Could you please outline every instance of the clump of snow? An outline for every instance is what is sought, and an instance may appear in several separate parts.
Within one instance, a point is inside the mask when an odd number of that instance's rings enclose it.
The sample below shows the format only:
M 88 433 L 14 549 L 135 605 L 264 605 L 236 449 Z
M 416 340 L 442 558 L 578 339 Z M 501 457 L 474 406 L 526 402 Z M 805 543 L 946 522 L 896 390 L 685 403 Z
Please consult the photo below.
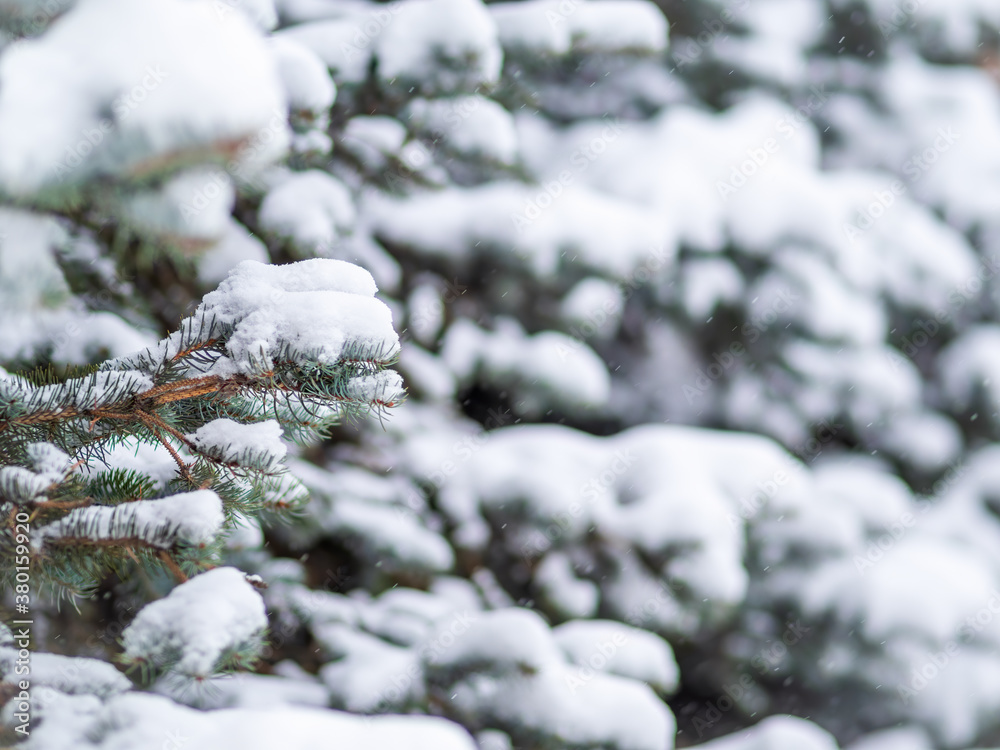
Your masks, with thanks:
M 257 423 L 245 424 L 229 419 L 221 418 L 207 423 L 191 434 L 186 436 L 199 451 L 222 461 L 245 466 L 252 466 L 267 471 L 273 471 L 281 465 L 288 448 L 282 441 L 282 427 L 276 420 L 269 420 Z
M 559 177 L 534 186 L 498 181 L 481 186 L 420 192 L 404 199 L 369 196 L 365 204 L 377 236 L 423 255 L 460 262 L 478 255 L 497 256 L 506 264 L 518 262 L 541 278 L 552 278 L 569 268 L 593 269 L 622 279 L 643 265 L 658 271 L 670 265 L 676 253 L 676 236 L 667 218 L 676 212 L 657 215 L 633 204 L 577 184 L 573 174 L 566 169 L 561 183 Z
M 52 217 L 4 206 L 0 209 L 0 300 L 7 315 L 26 308 L 36 313 L 69 297 L 69 289 L 56 261 L 54 250 L 68 242 L 67 232 Z M 4 326 L 0 341 L 14 333 L 8 330 L 15 326 Z M 31 284 L 24 284 L 25 277 L 33 279 Z M 6 357 L 16 358 L 16 354 L 5 354 Z M 10 349 L 8 344 L 0 352 Z
M 0 496 L 9 501 L 16 503 L 26 503 L 44 501 L 43 495 L 47 489 L 61 482 L 66 475 L 72 463 L 68 455 L 49 443 L 32 443 L 27 446 L 25 451 L 31 464 L 31 469 L 13 466 L 0 467 Z
M 10 193 L 23 196 L 80 183 L 100 175 L 120 179 L 167 170 L 186 153 L 199 153 L 216 162 L 227 162 L 242 144 L 267 127 L 275 111 L 285 111 L 284 95 L 270 55 L 262 39 L 240 13 L 220 13 L 209 4 L 179 0 L 155 0 L 139 5 L 123 0 L 80 2 L 46 33 L 9 51 L 0 63 L 0 139 L 7 145 L 0 159 L 0 184 Z M 271 145 L 254 151 L 253 158 L 262 162 L 280 155 L 287 140 L 287 131 L 272 132 Z M 93 47 L 93 39 L 111 34 L 117 42 Z M 48 71 L 40 81 L 37 70 Z
M 901 539 L 876 565 L 869 557 L 862 556 L 860 572 L 857 560 L 845 561 L 838 569 L 831 566 L 813 579 L 813 587 L 799 594 L 807 611 L 814 615 L 821 608 L 833 607 L 842 617 L 863 619 L 862 630 L 867 640 L 877 643 L 915 629 L 914 613 L 922 611 L 933 601 L 935 606 L 919 624 L 919 631 L 935 641 L 945 641 L 960 629 L 967 613 L 975 612 L 988 597 L 995 580 L 974 552 L 942 539 L 926 538 L 918 531 Z M 861 570 L 866 574 L 859 581 Z
M 111 664 L 95 659 L 42 652 L 32 652 L 30 659 L 30 683 L 40 693 L 42 688 L 49 688 L 71 695 L 93 695 L 103 700 L 125 692 L 133 687 L 131 681 Z M 0 673 L 5 681 L 15 684 L 19 681 L 17 667 L 18 653 L 16 648 L 4 644 L 0 646 Z
M 725 259 L 711 256 L 689 260 L 681 270 L 683 289 L 683 301 L 685 309 L 689 311 L 693 320 L 707 320 L 719 304 L 737 305 L 745 293 L 744 278 L 733 263 Z
M 232 330 L 225 345 L 229 356 L 216 361 L 211 372 L 227 375 L 233 371 L 255 374 L 273 369 L 275 358 L 285 358 L 299 364 L 334 365 L 346 351 L 370 352 L 370 356 L 391 356 L 399 350 L 398 336 L 393 329 L 389 307 L 374 297 L 376 286 L 369 272 L 349 263 L 328 259 L 313 259 L 283 266 L 271 266 L 249 261 L 241 262 L 213 293 L 206 295 L 194 317 L 184 322 L 189 330 L 198 330 L 203 323 L 210 322 Z M 180 331 L 160 345 L 171 351 L 179 347 Z
M 393 370 L 388 370 L 372 375 L 362 376 L 352 379 L 346 389 L 346 397 L 352 400 L 391 406 L 401 401 L 406 394 L 401 375 Z
M 547 626 L 536 613 L 521 609 L 507 609 L 481 614 L 449 640 L 445 637 L 457 629 L 453 623 L 445 623 L 429 642 L 433 649 L 423 658 L 430 690 L 443 700 L 446 714 L 482 728 L 498 729 L 509 734 L 516 744 L 557 742 L 570 749 L 609 745 L 624 750 L 670 750 L 673 746 L 674 717 L 646 684 L 599 672 L 585 672 L 577 667 L 566 664 Z
M 476 743 L 463 728 L 441 718 L 421 716 L 360 717 L 337 711 L 298 707 L 255 707 L 203 711 L 178 705 L 166 697 L 146 693 L 130 692 L 112 699 L 102 706 L 94 700 L 83 704 L 80 698 L 58 694 L 38 713 L 41 720 L 31 733 L 31 744 L 40 747 L 73 747 L 82 750 L 99 750 L 113 745 L 132 748 L 156 748 L 182 737 L 184 750 L 218 750 L 224 746 L 261 750 L 277 747 L 305 747 L 334 738 L 339 750 L 367 750 L 405 747 L 409 750 L 476 750 Z
M 401 84 L 414 85 L 421 89 L 445 93 L 471 91 L 481 84 L 492 84 L 498 81 L 502 64 L 502 52 L 498 42 L 496 26 L 483 4 L 477 0 L 406 0 L 375 41 L 376 72 L 383 84 Z M 441 24 L 440 18 L 448 18 L 448 24 Z
M 221 238 L 231 222 L 230 214 L 235 200 L 235 188 L 229 175 L 219 167 L 199 167 L 185 170 L 171 176 L 159 188 L 140 190 L 123 197 L 118 213 L 138 232 L 172 239 L 183 247 L 199 249 Z
M 337 466 L 331 482 L 330 475 L 302 462 L 295 462 L 293 470 L 311 491 L 312 501 L 304 511 L 316 524 L 322 532 L 340 540 L 363 559 L 386 570 L 445 572 L 454 565 L 454 551 L 441 534 L 427 527 L 421 506 L 406 502 L 417 491 L 411 486 L 346 466 Z
M 688 634 L 723 623 L 744 598 L 750 578 L 743 562 L 745 525 L 797 508 L 807 496 L 807 476 L 801 464 L 768 439 L 664 425 L 634 428 L 609 438 L 596 438 L 560 426 L 512 426 L 491 431 L 481 448 L 458 463 L 439 491 L 439 503 L 456 526 L 455 539 L 476 550 L 485 546 L 491 534 L 483 531 L 484 520 L 503 514 L 503 544 L 511 556 L 531 562 L 560 551 L 589 559 L 592 528 L 603 529 L 603 574 L 576 574 L 599 587 L 601 611 L 664 634 Z M 422 438 L 415 458 L 433 468 L 448 454 L 435 452 L 426 438 Z M 658 562 L 649 569 L 636 552 Z
M 322 291 L 328 291 L 365 296 L 374 296 L 377 290 L 371 275 L 365 270 L 355 265 L 339 261 L 317 259 L 279 266 L 248 262 L 242 263 L 231 273 L 229 279 L 220 286 L 219 293 L 212 306 L 213 310 L 224 311 L 233 316 L 245 315 L 248 307 L 256 301 L 256 296 L 279 299 L 288 294 Z
M 265 542 L 259 519 L 253 517 L 249 518 L 239 513 L 234 513 L 233 530 L 225 537 L 225 549 L 235 551 L 260 549 Z
M 313 254 L 331 245 L 340 237 L 351 232 L 356 219 L 353 199 L 347 187 L 337 179 L 318 169 L 295 173 L 269 191 L 261 204 L 259 218 L 262 229 L 271 234 L 289 240 L 300 253 Z
M 736 733 L 696 746 L 702 750 L 839 750 L 837 742 L 830 734 L 811 722 L 797 717 L 781 715 L 766 718 L 749 730 Z
M 494 675 L 525 673 L 534 674 L 550 664 L 560 662 L 560 656 L 547 626 L 536 613 L 524 609 L 508 609 L 473 618 L 472 630 L 453 636 L 452 643 L 445 648 L 430 651 L 425 658 L 428 677 L 432 682 L 449 678 L 456 673 L 467 672 L 479 673 L 487 670 Z M 439 632 L 432 634 L 431 641 L 439 640 L 444 633 L 452 628 L 452 622 L 442 624 Z
M 950 405 L 956 412 L 961 413 L 974 407 L 980 398 L 985 404 L 996 404 L 1000 399 L 1000 332 L 1000 326 L 985 324 L 968 328 L 941 352 L 937 360 L 942 390 Z M 995 423 L 997 418 L 988 413 L 986 418 Z
M 39 474 L 55 477 L 62 476 L 73 463 L 67 454 L 49 443 L 32 443 L 25 447 L 26 455 L 31 463 L 32 468 Z
M 446 310 L 442 292 L 438 284 L 433 281 L 427 281 L 415 284 L 407 300 L 408 315 L 407 322 L 407 333 L 411 334 L 416 340 L 425 346 L 433 344 L 441 332 L 444 322 Z
M 959 458 L 964 447 L 962 435 L 957 424 L 946 416 L 932 411 L 919 411 L 895 415 L 888 420 L 884 428 L 873 436 L 875 444 L 882 450 L 899 457 L 912 466 L 921 467 L 928 473 L 941 473 Z
M 419 98 L 410 101 L 401 116 L 415 133 L 433 139 L 449 150 L 466 157 L 480 157 L 503 164 L 513 164 L 517 155 L 517 136 L 512 115 L 497 102 L 478 94 L 474 95 L 431 100 Z
M 426 398 L 435 399 L 446 399 L 452 397 L 456 391 L 456 380 L 453 374 L 441 360 L 416 344 L 410 343 L 402 348 L 399 366 L 406 375 L 406 379 L 410 389 L 415 389 Z
M 150 333 L 127 323 L 111 312 L 93 312 L 87 309 L 82 300 L 72 296 L 59 268 L 56 257 L 57 252 L 83 249 L 83 244 L 50 216 L 2 206 L 0 210 L 0 315 L 5 323 L 0 326 L 0 357 L 7 361 L 32 361 L 43 354 L 56 363 L 86 364 L 99 353 L 110 352 L 112 356 L 119 356 L 149 345 L 156 340 Z
M 576 576 L 570 557 L 559 552 L 547 554 L 535 571 L 534 582 L 539 598 L 543 604 L 560 616 L 579 618 L 587 618 L 596 614 L 600 600 L 600 592 L 597 586 L 591 581 Z
M 724 63 L 762 80 L 788 86 L 808 86 L 806 73 L 808 52 L 821 40 L 826 20 L 824 9 L 809 0 L 770 0 L 766 2 L 735 5 L 728 11 L 738 25 L 746 29 L 748 34 L 722 34 L 712 46 L 711 53 Z M 674 49 L 685 52 L 685 44 L 680 42 Z M 687 45 L 700 44 L 700 39 L 689 39 Z M 696 48 L 689 46 L 692 55 Z
M 40 499 L 46 490 L 54 483 L 51 478 L 43 474 L 37 474 L 25 468 L 8 466 L 0 469 L 0 495 L 6 500 L 18 504 L 35 502 Z
M 259 594 L 238 569 L 223 566 L 198 575 L 177 587 L 165 598 L 146 605 L 123 633 L 124 656 L 131 661 L 142 661 L 159 668 L 171 666 L 184 675 L 210 677 L 223 657 L 257 643 L 268 625 L 265 609 Z
M 335 653 L 340 650 L 345 656 L 326 665 L 319 674 L 330 690 L 336 705 L 355 712 L 377 713 L 389 710 L 400 711 L 424 698 L 417 654 L 411 649 L 391 645 L 378 638 L 356 632 L 342 625 L 330 625 L 317 631 L 317 637 L 327 650 Z M 386 691 L 386 685 L 398 685 L 392 692 Z
M 165 490 L 170 482 L 177 476 L 178 466 L 170 452 L 160 443 L 148 443 L 129 438 L 109 448 L 104 455 L 103 466 L 94 463 L 81 467 L 80 471 L 86 477 L 94 478 L 106 471 L 119 470 L 137 472 L 152 481 L 155 489 L 159 491 Z
M 593 53 L 657 53 L 666 50 L 668 36 L 666 19 L 656 5 L 642 0 L 581 0 L 571 3 L 562 3 L 557 0 L 531 0 L 527 2 L 489 4 L 489 9 L 497 25 L 504 50 L 541 56 L 565 55 L 570 50 Z
M 563 408 L 596 407 L 606 403 L 610 392 L 610 377 L 603 362 L 585 342 L 554 331 L 546 331 L 528 336 L 512 318 L 497 320 L 495 332 L 484 331 L 467 319 L 458 320 L 447 330 L 442 349 L 442 358 L 459 380 L 468 383 L 478 380 L 502 389 L 510 389 L 516 392 L 515 406 L 521 414 L 543 413 L 552 404 Z
M 215 288 L 239 262 L 246 260 L 251 260 L 266 264 L 270 258 L 265 244 L 253 235 L 244 227 L 231 218 L 219 239 L 212 247 L 200 254 L 198 261 L 198 279 L 204 285 Z
M 374 51 L 370 38 L 366 38 L 364 30 L 366 23 L 381 20 L 380 15 L 389 16 L 390 11 L 381 6 L 370 13 L 361 13 L 331 20 L 317 20 L 284 28 L 274 35 L 275 40 L 290 40 L 310 50 L 323 62 L 332 73 L 336 81 L 341 84 L 359 84 L 366 79 Z M 358 44 L 359 39 L 368 43 Z
M 338 536 L 346 537 L 349 546 L 363 546 L 367 557 L 381 561 L 386 555 L 394 558 L 396 564 L 388 563 L 384 566 L 389 569 L 401 564 L 412 571 L 427 570 L 442 572 L 448 570 L 454 562 L 453 553 L 440 536 L 431 532 L 420 524 L 417 518 L 396 507 L 387 507 L 369 502 L 365 503 L 347 496 L 337 501 L 324 522 L 325 528 Z
M 372 116 L 358 115 L 350 119 L 346 124 L 341 135 L 340 142 L 364 167 L 373 172 L 384 170 L 389 166 L 390 160 L 399 158 L 407 136 L 406 127 L 397 119 L 379 115 Z
M 613 336 L 617 329 L 624 311 L 625 297 L 622 287 L 604 279 L 588 277 L 573 287 L 562 300 L 560 307 L 563 319 L 577 332 L 577 337 L 584 338 L 595 336 L 602 338 Z
M 502 2 L 489 4 L 488 8 L 497 26 L 499 39 L 505 51 L 517 53 L 526 52 L 541 56 L 550 56 L 563 55 L 569 51 L 571 44 L 571 37 L 567 23 L 552 23 L 553 19 L 563 19 L 558 13 L 558 3 L 532 0 L 525 2 Z
M 667 48 L 668 28 L 667 20 L 657 5 L 645 0 L 582 0 L 571 13 L 564 15 L 574 49 L 584 52 L 618 53 L 627 52 L 641 52 L 649 54 L 663 51 Z
M 881 102 L 876 112 L 848 97 L 832 97 L 827 107 L 842 147 L 829 154 L 836 165 L 875 165 L 891 171 L 917 199 L 941 211 L 951 225 L 967 231 L 981 222 L 991 226 L 991 210 L 1000 192 L 993 176 L 998 168 L 996 145 L 1000 140 L 997 128 L 1000 117 L 992 103 L 996 96 L 996 81 L 985 69 L 970 65 L 935 65 L 906 50 L 900 48 L 887 61 L 885 72 L 874 81 L 875 97 Z M 923 2 L 916 7 L 921 14 L 929 5 Z M 904 14 L 907 23 L 913 23 L 915 15 Z M 968 272 L 960 280 L 968 280 Z
M 670 645 L 660 637 L 650 632 L 612 621 L 590 620 L 579 620 L 565 623 L 552 630 L 558 644 L 571 662 L 579 666 L 599 670 L 644 682 L 665 695 L 677 690 L 680 676 Z
M 292 113 L 302 113 L 312 120 L 319 120 L 322 125 L 326 120 L 326 116 L 336 97 L 336 87 L 325 65 L 310 49 L 288 37 L 274 36 L 269 41 Z

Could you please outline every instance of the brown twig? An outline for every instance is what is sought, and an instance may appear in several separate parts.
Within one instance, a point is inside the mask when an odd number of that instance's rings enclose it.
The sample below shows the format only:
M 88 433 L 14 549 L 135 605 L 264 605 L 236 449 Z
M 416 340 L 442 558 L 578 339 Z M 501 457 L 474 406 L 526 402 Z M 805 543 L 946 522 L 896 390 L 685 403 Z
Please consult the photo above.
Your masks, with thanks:
M 190 473 L 189 468 L 180 455 L 162 434 L 157 426 L 146 412 L 139 412 L 136 417 L 147 427 L 170 454 L 173 459 L 177 464 L 182 475 L 193 486 L 196 482 Z
M 184 573 L 168 551 L 162 550 L 159 554 L 160 557 L 178 580 L 181 583 L 188 581 L 188 576 Z
M 172 357 L 170 361 L 174 362 L 187 356 L 195 352 L 200 351 L 215 345 L 221 339 L 215 338 L 202 342 L 198 343 L 180 351 Z
M 136 395 L 137 400 L 141 402 L 150 402 L 153 408 L 169 403 L 218 392 L 226 382 L 218 376 L 203 376 L 205 377 L 192 378 L 161 385 Z

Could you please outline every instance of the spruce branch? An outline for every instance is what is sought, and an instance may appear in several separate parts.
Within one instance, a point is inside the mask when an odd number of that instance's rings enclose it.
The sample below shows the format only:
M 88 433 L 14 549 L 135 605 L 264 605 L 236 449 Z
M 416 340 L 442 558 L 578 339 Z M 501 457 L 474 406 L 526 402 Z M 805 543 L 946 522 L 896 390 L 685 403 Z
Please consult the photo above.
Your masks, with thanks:
M 177 580 L 217 564 L 216 536 L 235 515 L 296 506 L 305 496 L 304 488 L 285 474 L 283 436 L 301 443 L 321 438 L 337 423 L 372 413 L 380 415 L 405 397 L 400 377 L 392 369 L 400 349 L 387 307 L 374 297 L 375 286 L 366 272 L 340 261 L 314 260 L 277 268 L 246 261 L 170 336 L 147 350 L 103 363 L 97 370 L 59 382 L 34 383 L 17 375 L 0 379 L 0 489 L 0 508 L 30 507 L 35 531 L 31 552 L 43 580 L 72 592 L 92 590 L 105 572 L 133 564 L 167 568 Z M 169 481 L 155 479 L 149 471 L 119 465 L 121 451 L 142 448 L 166 454 L 174 466 Z M 12 553 L 17 546 L 13 513 L 5 513 L 0 550 Z

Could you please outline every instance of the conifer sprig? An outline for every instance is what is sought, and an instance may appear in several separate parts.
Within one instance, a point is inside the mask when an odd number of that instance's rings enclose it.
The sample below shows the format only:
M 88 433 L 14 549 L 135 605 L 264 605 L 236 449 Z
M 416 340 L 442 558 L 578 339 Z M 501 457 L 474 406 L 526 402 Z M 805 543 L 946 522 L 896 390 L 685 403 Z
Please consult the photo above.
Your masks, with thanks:
M 219 532 L 238 517 L 270 508 L 293 508 L 307 496 L 303 487 L 285 472 L 283 437 L 302 443 L 322 437 L 336 423 L 370 413 L 381 415 L 404 397 L 400 377 L 390 369 L 399 352 L 386 307 L 374 297 L 374 285 L 357 275 L 360 269 L 333 261 L 310 261 L 279 268 L 244 263 L 171 335 L 152 348 L 107 362 L 85 376 L 39 385 L 17 375 L 0 378 L 0 442 L 4 450 L 0 472 L 0 511 L 5 519 L 0 547 L 11 555 L 16 551 L 13 509 L 29 511 L 34 529 L 30 554 L 41 582 L 74 593 L 90 591 L 110 569 L 124 573 L 132 564 L 167 569 L 179 580 L 217 564 Z M 161 461 L 158 469 L 121 461 L 144 447 Z M 166 482 L 161 475 L 165 456 L 175 465 Z M 302 315 L 301 305 L 317 305 L 317 315 Z M 337 271 L 354 275 L 344 282 Z

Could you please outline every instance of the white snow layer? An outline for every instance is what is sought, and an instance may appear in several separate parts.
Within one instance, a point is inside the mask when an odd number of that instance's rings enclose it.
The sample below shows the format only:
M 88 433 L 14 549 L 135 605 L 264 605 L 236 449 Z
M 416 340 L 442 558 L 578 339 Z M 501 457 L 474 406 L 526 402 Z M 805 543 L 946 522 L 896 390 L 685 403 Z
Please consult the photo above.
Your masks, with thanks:
M 224 521 L 221 499 L 211 490 L 197 490 L 158 499 L 148 499 L 111 506 L 94 505 L 75 509 L 59 520 L 39 528 L 32 542 L 38 547 L 62 542 L 139 539 L 151 546 L 168 549 L 180 544 L 197 545 L 209 545 L 221 531 Z
M 572 49 L 584 52 L 616 53 L 629 52 L 663 52 L 667 46 L 667 21 L 654 4 L 639 0 L 579 0 L 569 3 L 552 0 L 530 0 L 526 2 L 491 3 L 488 7 L 497 25 L 503 47 L 516 53 L 526 51 L 540 55 L 562 55 Z
M 463 156 L 479 157 L 505 164 L 514 164 L 517 154 L 517 136 L 512 115 L 499 104 L 481 95 L 474 95 L 430 100 L 419 98 L 410 101 L 402 115 L 410 128 L 419 134 L 425 135 L 441 141 L 441 145 Z
M 32 443 L 25 448 L 32 465 L 30 469 L 13 466 L 0 467 L 0 497 L 15 503 L 44 502 L 43 494 L 50 487 L 59 483 L 67 474 L 72 462 L 68 455 L 49 443 Z
M 614 621 L 588 620 L 579 620 L 565 623 L 553 629 L 553 634 L 558 644 L 571 662 L 581 667 L 588 667 L 644 682 L 665 695 L 673 693 L 679 685 L 679 669 L 674 659 L 672 650 L 667 642 L 655 634 Z
M 376 748 L 406 748 L 410 750 L 476 750 L 475 742 L 461 726 L 438 718 L 418 716 L 360 717 L 337 711 L 292 707 L 263 707 L 228 709 L 205 712 L 178 705 L 165 697 L 142 693 L 128 693 L 101 704 L 92 698 L 76 698 L 57 694 L 40 713 L 46 720 L 32 732 L 27 748 L 73 747 L 82 750 L 109 750 L 113 747 L 140 750 L 159 750 L 167 743 L 178 743 L 186 750 L 220 750 L 225 747 L 245 750 L 270 750 L 277 747 L 349 750 L 372 750 Z
M 600 406 L 607 401 L 610 391 L 610 376 L 602 359 L 585 342 L 554 331 L 545 331 L 528 336 L 513 319 L 504 318 L 497 321 L 495 332 L 484 331 L 467 319 L 459 319 L 448 329 L 442 349 L 442 358 L 459 380 L 470 382 L 478 378 L 499 388 L 515 390 L 519 411 L 526 413 L 540 413 L 547 400 L 536 392 L 545 393 L 554 403 L 567 408 Z
M 355 222 L 354 202 L 350 192 L 342 182 L 326 173 L 318 170 L 308 170 L 293 174 L 270 190 L 261 204 L 259 218 L 262 229 L 271 234 L 290 241 L 300 252 L 321 254 L 343 235 L 351 233 Z
M 103 175 L 124 179 L 156 172 L 187 152 L 208 151 L 215 162 L 229 162 L 260 130 L 273 129 L 268 146 L 257 145 L 242 168 L 280 156 L 287 140 L 285 97 L 270 54 L 261 36 L 240 13 L 220 13 L 211 4 L 181 0 L 151 0 L 138 5 L 127 0 L 82 0 L 44 35 L 18 45 L 0 59 L 0 140 L 6 145 L 0 157 L 0 186 L 16 195 L 25 196 Z M 113 39 L 113 43 L 93 45 L 96 38 Z M 269 124 L 279 112 L 276 128 Z
M 193 433 L 186 436 L 200 452 L 226 462 L 259 467 L 266 471 L 272 471 L 280 465 L 288 449 L 282 441 L 282 429 L 279 423 L 275 420 L 246 424 L 223 418 L 208 422 Z
M 791 716 L 778 715 L 766 718 L 751 729 L 696 746 L 702 750 L 838 750 L 838 745 L 832 736 L 809 721 Z
M 193 317 L 184 323 L 191 330 L 199 330 L 203 323 L 212 323 L 232 330 L 225 345 L 229 356 L 215 361 L 210 372 L 225 377 L 235 373 L 259 374 L 274 368 L 274 358 L 284 357 L 298 364 L 334 365 L 344 353 L 353 351 L 369 356 L 391 357 L 398 352 L 399 340 L 393 328 L 390 309 L 375 297 L 375 282 L 367 271 L 350 263 L 329 259 L 312 259 L 282 266 L 245 261 L 236 266 L 214 292 L 207 295 Z M 400 398 L 402 385 L 397 372 L 385 371 L 355 387 L 361 395 L 372 395 L 388 402 Z M 179 331 L 160 344 L 173 356 L 180 347 Z
M 96 353 L 106 351 L 118 356 L 140 349 L 156 341 L 151 334 L 128 324 L 112 312 L 89 312 L 82 301 L 72 296 L 57 263 L 55 252 L 75 246 L 69 233 L 51 217 L 18 209 L 0 206 L 0 319 L 0 359 L 33 361 L 44 348 L 52 347 L 50 358 L 57 363 L 85 364 L 90 362 Z M 31 278 L 33 283 L 25 285 L 24 278 Z
M 436 81 L 436 88 L 445 90 L 472 89 L 478 85 L 495 83 L 499 78 L 502 62 L 502 52 L 497 39 L 496 27 L 485 7 L 479 0 L 409 0 L 399 5 L 394 16 L 375 41 L 378 77 L 385 82 L 403 81 L 421 86 Z M 442 18 L 448 18 L 446 25 L 441 23 Z
M 529 737 L 551 736 L 572 747 L 611 746 L 625 750 L 670 750 L 673 746 L 674 717 L 646 684 L 566 663 L 544 620 L 530 610 L 510 609 L 481 614 L 459 629 L 454 622 L 444 622 L 425 647 L 425 667 L 429 684 L 442 690 L 449 700 L 448 712 L 467 721 L 475 717 L 491 728 L 501 728 L 519 743 Z M 447 641 L 445 633 L 456 635 Z
M 220 661 L 227 653 L 238 650 L 260 638 L 268 624 L 263 602 L 258 592 L 246 579 L 245 574 L 235 568 L 221 567 L 198 575 L 173 589 L 168 596 L 145 606 L 123 633 L 124 652 L 127 659 L 144 661 L 155 666 L 174 666 L 182 674 L 205 677 L 212 675 Z

